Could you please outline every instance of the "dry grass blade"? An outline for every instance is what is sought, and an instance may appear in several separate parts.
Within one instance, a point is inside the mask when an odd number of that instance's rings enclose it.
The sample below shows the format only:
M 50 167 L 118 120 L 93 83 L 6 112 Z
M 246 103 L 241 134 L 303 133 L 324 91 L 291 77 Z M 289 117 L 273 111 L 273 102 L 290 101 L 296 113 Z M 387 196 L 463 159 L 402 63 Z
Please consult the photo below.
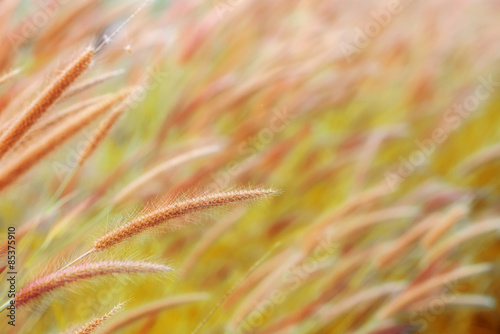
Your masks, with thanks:
M 78 161 L 76 166 L 81 166 L 85 161 L 92 153 L 107 134 L 111 128 L 125 110 L 126 110 L 127 106 L 122 103 L 115 108 L 103 121 L 100 125 L 98 129 L 92 134 L 90 139 L 80 153 Z
M 473 172 L 483 166 L 494 161 L 499 159 L 500 155 L 500 147 L 499 143 L 494 145 L 490 146 L 483 149 L 469 157 L 456 168 L 459 174 L 464 176 Z
M 490 264 L 477 264 L 464 267 L 462 267 L 450 272 L 442 274 L 436 277 L 430 279 L 416 286 L 412 286 L 407 290 L 401 294 L 400 294 L 391 302 L 384 307 L 380 312 L 380 316 L 383 318 L 387 318 L 396 314 L 412 303 L 419 301 L 438 288 L 443 287 L 448 284 L 450 284 L 464 278 L 484 273 L 490 271 L 492 267 Z
M 325 292 L 303 306 L 270 324 L 258 333 L 275 333 L 285 328 L 290 325 L 294 324 L 310 317 L 319 312 L 320 308 L 329 301 L 337 294 L 343 291 L 348 281 L 350 276 L 366 263 L 366 259 L 373 254 L 377 254 L 381 251 L 379 246 L 375 246 L 358 253 L 352 254 L 344 257 L 333 269 L 333 275 L 329 278 L 326 286 L 323 290 Z
M 313 240 L 309 244 L 305 243 L 305 252 L 310 252 L 316 245 L 315 240 L 319 240 L 324 233 L 325 228 L 331 224 L 338 223 L 339 220 L 352 212 L 357 208 L 368 203 L 378 200 L 389 192 L 389 188 L 386 183 L 381 183 L 351 198 L 325 217 L 320 220 L 311 227 L 303 239 L 306 240 Z
M 191 270 L 199 260 L 202 255 L 218 238 L 233 225 L 237 222 L 244 212 L 243 208 L 239 208 L 226 218 L 211 227 L 203 236 L 195 246 L 191 252 L 184 261 L 184 267 L 181 276 L 186 277 Z
M 361 291 L 340 301 L 339 302 L 325 308 L 321 313 L 322 313 L 321 317 L 323 322 L 329 322 L 344 312 L 355 309 L 357 307 L 368 307 L 372 301 L 373 301 L 391 294 L 396 294 L 403 290 L 406 286 L 403 282 L 390 282 Z
M 0 323 L 0 333 L 106 332 L 111 333 L 343 333 L 384 334 L 462 332 L 499 334 L 500 268 L 500 217 L 496 203 L 500 195 L 500 132 L 498 63 L 500 28 L 493 25 L 500 1 L 461 0 L 453 7 L 445 0 L 399 3 L 370 2 L 362 9 L 356 2 L 323 0 L 313 1 L 230 1 L 74 0 L 0 0 L 0 127 L 0 191 L 0 229 L 5 237 L 0 243 L 0 275 L 11 282 L 1 286 L 0 311 L 9 317 Z M 120 261 L 153 261 L 157 256 L 171 258 L 180 270 L 161 274 L 99 273 L 90 263 Z M 87 69 L 70 83 L 45 92 L 85 52 L 88 45 L 94 52 Z M 25 299 L 15 316 L 8 306 L 16 303 L 10 271 L 17 273 L 15 292 Z M 284 191 L 280 198 L 260 199 L 273 192 L 257 188 L 271 185 Z M 130 297 L 119 313 L 107 312 Z M 21 66 L 22 70 L 15 77 L 9 72 Z M 17 316 L 15 327 L 8 323 Z
M 58 99 L 70 85 L 77 78 L 90 66 L 94 53 L 93 49 L 89 49 L 84 52 L 71 64 L 48 86 L 10 127 L 4 132 L 0 138 L 0 158 L 4 156 L 14 145 Z
M 255 288 L 242 302 L 238 308 L 234 311 L 232 316 L 227 325 L 230 330 L 237 330 L 238 327 L 249 315 L 264 298 L 269 295 L 273 288 L 279 287 L 282 282 L 280 281 L 288 270 L 292 269 L 304 259 L 302 252 L 295 252 L 287 259 L 281 263 L 258 284 Z
M 246 277 L 227 297 L 224 303 L 226 308 L 230 308 L 238 302 L 251 290 L 265 278 L 268 274 L 272 272 L 290 257 L 294 254 L 292 250 L 288 248 L 282 251 L 265 262 L 261 264 Z
M 168 266 L 152 263 L 137 261 L 102 261 L 94 263 L 84 264 L 61 270 L 38 279 L 20 289 L 15 298 L 15 302 L 18 307 L 34 300 L 50 292 L 67 285 L 73 283 L 86 279 L 112 274 L 116 274 L 123 273 L 127 274 L 142 273 L 164 273 L 173 270 Z
M 20 73 L 21 69 L 15 69 L 1 76 L 0 77 L 0 85 L 8 81 L 14 77 L 19 73 Z
M 194 293 L 178 296 L 170 297 L 130 310 L 123 314 L 118 318 L 114 319 L 99 332 L 103 334 L 108 333 L 113 333 L 120 329 L 142 318 L 159 313 L 168 309 L 190 303 L 207 299 L 208 294 L 202 293 Z
M 109 115 L 103 120 L 96 131 L 94 132 L 89 140 L 81 152 L 77 164 L 80 167 L 85 161 L 92 153 L 108 133 L 112 127 L 118 120 L 121 115 L 130 107 L 130 103 L 129 99 L 126 99 L 113 108 Z M 129 96 L 133 96 L 132 92 Z
M 422 245 L 428 249 L 429 249 L 438 242 L 441 237 L 455 224 L 463 217 L 468 213 L 469 209 L 467 206 L 461 205 L 457 205 L 451 209 L 451 211 L 438 220 L 437 224 L 428 231 L 424 237 L 422 241 Z
M 114 95 L 102 102 L 92 107 L 88 108 L 86 112 L 77 115 L 59 126 L 46 136 L 43 141 L 38 142 L 30 147 L 14 160 L 0 170 L 0 191 L 13 182 L 31 168 L 45 156 L 55 150 L 56 148 L 75 135 L 82 129 L 111 107 L 114 104 L 120 101 L 126 96 L 127 92 L 121 92 Z
M 49 116 L 49 115 L 38 122 L 22 139 L 16 146 L 12 152 L 14 152 L 20 147 L 22 147 L 27 144 L 32 140 L 36 138 L 41 134 L 49 130 L 49 129 L 73 116 L 78 114 L 80 112 L 85 112 L 86 108 L 100 102 L 104 101 L 108 98 L 112 96 L 112 94 L 107 94 L 105 95 L 96 97 L 78 102 L 71 106 Z
M 168 220 L 176 218 L 200 211 L 225 205 L 271 195 L 276 191 L 269 189 L 259 189 L 242 190 L 225 192 L 220 192 L 196 197 L 159 208 L 147 214 L 143 215 L 107 234 L 95 241 L 93 247 L 92 251 L 101 251 L 109 248 L 148 229 L 153 228 Z
M 19 84 L 19 86 L 24 87 L 22 91 L 16 94 L 4 108 L 0 109 L 0 119 L 3 123 L 1 128 L 3 133 L 11 125 L 13 121 L 22 116 L 21 111 L 25 109 L 28 101 L 33 101 L 36 97 L 41 88 L 39 80 L 32 79 L 25 83 L 22 80 Z
M 76 334 L 90 334 L 94 332 L 94 330 L 101 326 L 105 321 L 122 309 L 123 304 L 121 303 L 117 305 L 113 308 L 113 309 L 102 317 L 93 319 L 89 322 L 81 327 L 75 330 L 72 330 L 71 333 Z
M 185 153 L 168 160 L 166 162 L 162 163 L 145 173 L 139 178 L 133 181 L 129 184 L 119 193 L 115 197 L 113 201 L 116 204 L 121 203 L 130 197 L 131 193 L 132 194 L 143 186 L 148 182 L 157 177 L 169 169 L 193 159 L 220 151 L 221 145 L 214 144 L 196 149 Z
M 409 230 L 396 240 L 391 242 L 390 246 L 380 255 L 376 261 L 380 267 L 385 267 L 394 262 L 399 258 L 406 254 L 406 252 L 410 250 L 414 243 L 415 243 L 435 224 L 436 218 L 435 216 L 431 215 L 419 223 Z

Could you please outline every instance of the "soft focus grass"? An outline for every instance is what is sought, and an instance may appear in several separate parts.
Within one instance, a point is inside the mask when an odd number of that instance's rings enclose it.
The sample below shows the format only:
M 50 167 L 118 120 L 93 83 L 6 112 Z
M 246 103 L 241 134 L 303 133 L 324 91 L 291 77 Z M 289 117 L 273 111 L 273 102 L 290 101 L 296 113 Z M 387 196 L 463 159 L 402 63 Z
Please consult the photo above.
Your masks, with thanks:
M 74 258 L 111 225 L 158 196 L 201 190 L 223 179 L 223 188 L 253 184 L 274 186 L 282 195 L 248 207 L 240 217 L 234 208 L 193 218 L 196 224 L 180 231 L 168 231 L 155 238 L 147 234 L 99 258 L 153 259 L 170 263 L 179 273 L 170 280 L 118 278 L 89 283 L 54 296 L 33 311 L 18 310 L 18 327 L 9 329 L 2 321 L 2 332 L 45 333 L 62 331 L 97 314 L 103 314 L 119 302 L 126 301 L 127 310 L 165 296 L 207 291 L 211 298 L 163 312 L 126 327 L 122 333 L 190 333 L 252 265 L 279 241 L 269 258 L 288 248 L 294 252 L 305 247 L 314 225 L 345 202 L 386 181 L 386 175 L 419 148 L 414 141 L 428 139 L 434 129 L 441 127 L 445 111 L 474 92 L 480 77 L 498 77 L 498 28 L 495 2 L 460 1 L 455 4 L 443 1 L 403 2 L 403 10 L 352 59 L 346 59 L 340 48 L 341 41 L 352 41 L 353 30 L 371 19 L 370 11 L 386 8 L 385 2 L 279 1 L 240 1 L 221 7 L 224 2 L 183 1 L 165 3 L 158 1 L 137 17 L 97 59 L 85 78 L 124 67 L 126 73 L 68 101 L 64 105 L 122 88 L 154 70 L 162 75 L 159 82 L 122 119 L 83 167 L 64 195 L 75 197 L 51 212 L 56 203 L 50 201 L 61 182 L 54 171 L 54 163 L 67 163 L 78 150 L 78 143 L 86 138 L 84 133 L 53 154 L 0 196 L 0 232 L 5 233 L 9 225 L 19 227 L 45 212 L 51 213 L 17 243 L 18 278 L 24 283 L 44 269 L 56 267 L 56 263 Z M 348 256 L 374 246 L 389 246 L 420 220 L 434 212 L 446 212 L 452 204 L 467 203 L 471 213 L 451 230 L 447 237 L 480 220 L 498 216 L 497 160 L 463 176 L 456 169 L 480 150 L 495 145 L 498 139 L 498 90 L 493 91 L 449 136 L 397 189 L 329 224 L 324 236 L 361 214 L 405 204 L 416 207 L 418 217 L 392 220 L 335 243 L 336 253 L 322 263 L 325 267 L 306 279 L 264 318 L 261 329 L 325 293 L 329 278 Z M 70 55 L 98 32 L 90 27 L 80 28 L 83 22 L 111 22 L 115 4 L 97 2 L 49 39 L 50 45 L 41 45 L 36 37 L 16 52 L 2 50 L 2 70 L 24 65 L 22 74 L 10 84 L 0 87 L 4 105 L 33 80 L 43 84 Z M 417 242 L 386 269 L 375 265 L 381 250 L 373 253 L 343 283 L 328 305 L 333 306 L 355 293 L 386 282 L 401 281 L 410 284 L 426 267 L 426 250 Z M 491 309 L 468 307 L 448 308 L 426 318 L 407 311 L 391 318 L 391 322 L 402 326 L 424 319 L 423 333 L 497 333 L 499 306 Z M 460 284 L 460 292 L 490 295 L 498 300 L 498 235 L 493 233 L 467 244 L 448 256 L 433 275 L 456 267 L 485 262 L 493 263 L 493 273 L 471 277 Z M 325 333 L 368 332 L 384 325 L 375 312 L 396 295 L 370 304 L 360 305 L 321 325 L 316 312 L 295 325 L 293 333 L 320 332 Z M 197 159 L 172 169 L 137 193 L 131 202 L 113 206 L 112 199 L 123 187 L 159 162 L 210 142 L 222 142 L 227 146 L 216 155 Z M 235 223 L 202 254 L 191 271 L 181 278 L 184 261 L 213 225 L 234 215 Z M 222 333 L 237 307 L 246 301 L 247 291 L 234 305 L 221 307 L 208 321 L 200 332 Z M 68 213 L 87 198 L 128 158 L 132 162 L 90 207 L 67 219 Z M 273 114 L 287 110 L 292 115 L 279 130 L 273 130 Z M 40 33 L 66 16 L 74 5 L 66 4 Z M 21 22 L 21 15 L 5 26 L 7 32 Z M 427 185 L 434 185 L 428 194 L 420 190 Z M 272 288 L 287 290 L 277 282 Z M 130 43 L 132 54 L 123 50 Z

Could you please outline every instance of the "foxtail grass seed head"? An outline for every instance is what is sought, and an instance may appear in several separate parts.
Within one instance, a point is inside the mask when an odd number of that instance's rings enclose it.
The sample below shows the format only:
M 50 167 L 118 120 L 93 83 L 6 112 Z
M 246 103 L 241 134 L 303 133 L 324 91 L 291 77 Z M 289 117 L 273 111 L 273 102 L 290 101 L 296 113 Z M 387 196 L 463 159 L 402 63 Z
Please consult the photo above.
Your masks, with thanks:
M 116 305 L 112 310 L 103 316 L 94 319 L 79 328 L 75 329 L 77 330 L 72 330 L 71 333 L 76 334 L 91 334 L 95 332 L 95 330 L 102 326 L 104 322 L 110 318 L 122 309 L 123 305 L 121 302 L 120 304 Z
M 94 54 L 94 50 L 87 49 L 59 75 L 54 80 L 32 103 L 21 115 L 0 137 L 0 159 L 8 152 L 37 121 L 58 99 L 64 92 L 91 64 Z
M 159 264 L 137 261 L 102 261 L 93 263 L 83 264 L 61 270 L 38 279 L 26 285 L 16 294 L 15 301 L 17 306 L 21 306 L 55 290 L 83 280 L 111 274 L 129 274 L 152 273 L 163 273 L 172 271 L 171 267 Z
M 101 251 L 109 248 L 144 231 L 155 227 L 169 220 L 208 209 L 267 196 L 274 194 L 276 192 L 271 189 L 259 189 L 242 190 L 223 192 L 218 192 L 196 197 L 168 205 L 141 216 L 122 226 L 106 234 L 94 242 L 93 249 L 96 251 Z

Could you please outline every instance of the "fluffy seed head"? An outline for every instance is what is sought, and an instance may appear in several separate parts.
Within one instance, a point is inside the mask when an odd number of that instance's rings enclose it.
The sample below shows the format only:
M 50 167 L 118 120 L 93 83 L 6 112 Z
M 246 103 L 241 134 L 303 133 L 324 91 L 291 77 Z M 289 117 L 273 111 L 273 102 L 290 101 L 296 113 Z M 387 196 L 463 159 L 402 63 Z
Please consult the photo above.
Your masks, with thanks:
M 19 293 L 16 295 L 15 300 L 17 306 L 21 306 L 54 290 L 78 281 L 105 275 L 121 273 L 131 274 L 138 273 L 164 273 L 172 270 L 171 267 L 159 264 L 137 261 L 102 261 L 93 263 L 83 264 L 61 270 L 38 279 L 20 289 Z
M 121 303 L 117 305 L 113 308 L 113 309 L 102 317 L 98 318 L 95 318 L 86 324 L 74 331 L 71 332 L 74 334 L 91 334 L 95 329 L 99 327 L 108 319 L 116 313 L 122 309 L 123 304 Z
M 157 226 L 168 220 L 176 218 L 192 213 L 233 203 L 254 199 L 275 193 L 275 190 L 265 189 L 251 189 L 249 190 L 242 190 L 223 192 L 219 192 L 193 198 L 162 207 L 147 214 L 143 215 L 120 227 L 115 230 L 108 233 L 94 242 L 93 251 L 99 251 L 104 250 L 146 230 Z

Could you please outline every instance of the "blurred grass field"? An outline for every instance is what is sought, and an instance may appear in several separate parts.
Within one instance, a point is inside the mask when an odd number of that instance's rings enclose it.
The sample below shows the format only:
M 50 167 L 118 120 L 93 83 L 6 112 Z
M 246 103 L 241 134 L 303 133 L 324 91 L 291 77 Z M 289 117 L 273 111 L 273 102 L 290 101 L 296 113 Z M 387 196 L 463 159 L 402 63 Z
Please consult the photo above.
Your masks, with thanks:
M 114 333 L 192 333 L 200 325 L 199 333 L 499 333 L 499 265 L 498 172 L 500 152 L 499 140 L 499 4 L 495 1 L 364 1 L 158 0 L 147 5 L 94 59 L 93 64 L 74 85 L 122 68 L 123 73 L 55 104 L 40 121 L 82 101 L 134 85 L 141 87 L 130 107 L 82 166 L 76 165 L 80 152 L 102 120 L 96 120 L 0 192 L 0 232 L 6 238 L 8 226 L 16 226 L 18 289 L 36 277 L 53 272 L 85 251 L 96 237 L 127 221 L 157 197 L 188 198 L 207 191 L 263 186 L 280 190 L 278 195 L 243 206 L 233 206 L 190 217 L 188 226 L 180 229 L 167 227 L 140 236 L 88 260 L 131 259 L 170 264 L 175 270 L 169 277 L 129 276 L 107 277 L 73 285 L 18 311 L 15 328 L 0 320 L 1 333 L 58 333 L 106 313 L 122 301 L 125 309 L 112 316 L 107 326 L 138 313 L 150 303 L 166 298 L 201 293 L 192 301 L 143 316 Z M 109 34 L 141 4 L 133 1 L 35 1 L 3 0 L 0 4 L 0 74 L 20 67 L 21 72 L 0 86 L 0 125 L 3 131 L 59 71 L 89 45 Z M 165 169 L 133 191 L 124 193 L 127 186 L 154 168 L 169 161 Z M 0 160 L 0 171 L 27 148 L 20 144 Z M 7 300 L 6 272 L 0 286 L 0 302 Z M 46 129 L 34 141 L 42 141 L 51 129 Z

